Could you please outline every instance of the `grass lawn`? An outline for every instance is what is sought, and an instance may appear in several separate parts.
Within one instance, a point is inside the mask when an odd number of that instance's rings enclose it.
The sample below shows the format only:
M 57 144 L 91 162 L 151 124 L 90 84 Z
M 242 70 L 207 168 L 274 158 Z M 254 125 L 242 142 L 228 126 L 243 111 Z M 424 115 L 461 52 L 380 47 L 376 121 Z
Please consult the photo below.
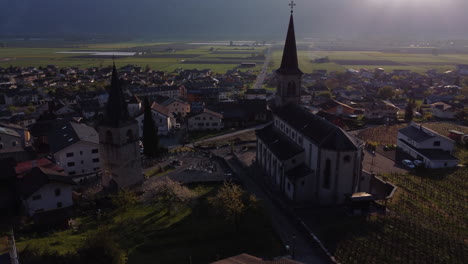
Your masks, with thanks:
M 192 184 L 188 187 L 196 193 L 198 198 L 190 205 L 180 205 L 169 216 L 166 208 L 158 204 L 143 205 L 139 204 L 126 210 L 118 209 L 107 211 L 100 221 L 91 216 L 83 216 L 76 219 L 80 224 L 78 231 L 69 230 L 52 232 L 45 234 L 23 234 L 17 233 L 17 246 L 20 251 L 28 245 L 43 251 L 56 251 L 61 254 L 74 253 L 82 246 L 84 240 L 90 235 L 98 231 L 100 227 L 104 226 L 108 227 L 113 237 L 120 246 L 128 252 L 129 258 L 128 263 L 189 263 L 190 257 L 193 263 L 207 263 L 222 258 L 246 252 L 260 256 L 271 257 L 283 254 L 281 243 L 272 230 L 269 220 L 261 210 L 247 212 L 241 219 L 239 230 L 235 230 L 234 225 L 215 213 L 206 200 L 206 196 L 213 194 L 220 184 Z

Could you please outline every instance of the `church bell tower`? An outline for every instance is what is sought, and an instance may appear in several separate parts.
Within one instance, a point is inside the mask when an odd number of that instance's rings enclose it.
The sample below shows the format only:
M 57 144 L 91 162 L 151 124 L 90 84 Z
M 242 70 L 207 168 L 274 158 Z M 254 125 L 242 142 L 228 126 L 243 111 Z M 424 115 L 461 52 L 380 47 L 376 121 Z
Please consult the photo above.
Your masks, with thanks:
M 285 44 L 280 68 L 276 70 L 277 80 L 277 89 L 275 101 L 276 106 L 281 106 L 291 102 L 291 103 L 300 104 L 301 84 L 301 79 L 303 72 L 299 69 L 298 64 L 297 52 L 295 35 L 293 13 L 293 8 L 295 4 L 292 0 L 290 4 L 291 8 L 291 12 L 288 30 Z
M 104 187 L 121 189 L 137 185 L 143 181 L 143 174 L 141 166 L 140 153 L 138 141 L 138 122 L 130 117 L 124 97 L 117 71 L 114 62 L 112 74 L 111 85 L 104 120 L 98 125 L 99 141 L 99 147 L 101 156 L 102 172 L 102 183 Z

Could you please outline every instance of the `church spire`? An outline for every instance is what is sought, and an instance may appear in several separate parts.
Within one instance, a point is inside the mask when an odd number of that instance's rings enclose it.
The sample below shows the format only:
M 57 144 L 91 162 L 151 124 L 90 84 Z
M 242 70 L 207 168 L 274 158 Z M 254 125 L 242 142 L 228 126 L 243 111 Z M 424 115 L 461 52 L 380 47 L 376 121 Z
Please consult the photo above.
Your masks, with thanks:
M 290 3 L 291 8 L 291 12 L 288 30 L 285 44 L 283 54 L 281 65 L 277 72 L 284 74 L 303 74 L 299 68 L 298 63 L 296 43 L 294 25 L 293 12 L 293 8 L 295 5 L 293 1 Z
M 120 81 L 118 75 L 114 61 L 113 67 L 108 101 L 106 107 L 106 113 L 104 121 L 105 124 L 113 126 L 118 126 L 124 122 L 130 120 L 129 115 L 126 102 L 125 103 L 124 95 L 122 90 Z

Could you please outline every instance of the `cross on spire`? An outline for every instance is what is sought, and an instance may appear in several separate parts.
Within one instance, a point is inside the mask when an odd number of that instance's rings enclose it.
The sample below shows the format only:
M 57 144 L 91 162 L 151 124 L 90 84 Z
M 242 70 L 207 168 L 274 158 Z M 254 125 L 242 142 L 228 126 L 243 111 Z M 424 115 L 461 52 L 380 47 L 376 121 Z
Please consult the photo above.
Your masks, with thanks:
M 291 4 L 290 2 L 289 5 L 291 8 L 291 15 L 293 12 L 294 6 L 296 6 L 296 3 L 292 0 L 291 0 Z

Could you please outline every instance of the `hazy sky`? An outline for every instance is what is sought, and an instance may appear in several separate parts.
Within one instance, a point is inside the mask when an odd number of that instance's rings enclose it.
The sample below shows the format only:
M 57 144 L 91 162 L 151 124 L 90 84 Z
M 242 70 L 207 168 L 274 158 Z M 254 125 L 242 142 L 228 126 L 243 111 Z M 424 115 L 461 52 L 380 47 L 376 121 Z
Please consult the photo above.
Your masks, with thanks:
M 284 36 L 288 21 L 289 9 L 287 0 L 1 0 L 0 19 L 0 33 L 108 33 L 154 35 L 183 38 L 211 36 L 268 38 Z M 428 38 L 438 38 L 451 37 L 468 38 L 468 0 L 296 0 L 297 4 L 295 13 L 296 23 L 296 32 L 299 37 L 317 37 L 321 36 L 344 37 L 414 36 Z

